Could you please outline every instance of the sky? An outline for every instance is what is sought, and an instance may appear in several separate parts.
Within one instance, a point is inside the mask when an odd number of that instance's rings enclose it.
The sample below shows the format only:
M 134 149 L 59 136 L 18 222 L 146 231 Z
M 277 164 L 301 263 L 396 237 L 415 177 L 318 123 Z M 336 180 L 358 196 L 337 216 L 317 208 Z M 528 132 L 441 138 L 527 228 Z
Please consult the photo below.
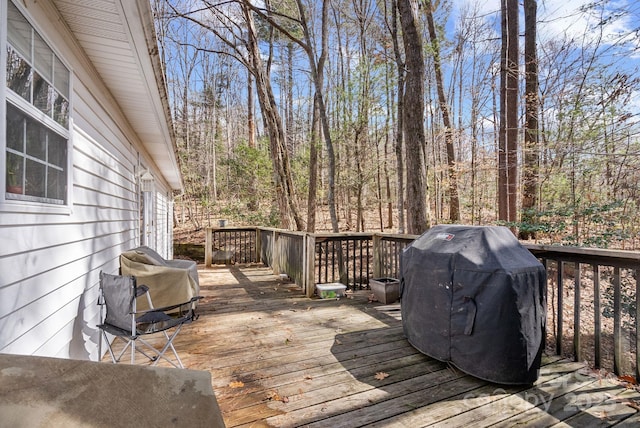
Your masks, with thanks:
M 609 12 L 622 11 L 626 13 L 607 27 L 605 37 L 613 37 L 616 32 L 629 33 L 632 29 L 637 29 L 640 21 L 640 3 L 636 0 L 612 0 L 608 1 L 592 0 L 538 0 L 538 24 L 539 37 L 543 40 L 547 38 L 556 37 L 563 33 L 580 38 L 585 34 L 585 30 L 596 23 L 596 19 L 579 11 L 586 5 L 596 3 L 608 3 L 605 10 Z M 454 0 L 454 15 L 463 5 L 477 3 L 481 12 L 485 14 L 499 14 L 501 0 Z M 636 36 L 635 44 L 640 47 L 640 39 Z M 522 0 L 520 0 L 520 8 L 522 16 Z M 519 27 L 524 28 L 522 21 Z
M 636 0 L 538 0 L 538 27 L 538 46 L 542 45 L 546 41 L 556 38 L 574 38 L 579 46 L 583 42 L 595 41 L 597 37 L 601 37 L 601 44 L 599 50 L 602 62 L 612 63 L 622 71 L 632 76 L 640 76 L 640 1 Z M 466 5 L 476 4 L 482 14 L 493 18 L 499 27 L 500 0 L 453 0 L 453 13 L 450 21 L 454 22 L 459 10 Z M 630 108 L 640 111 L 640 92 L 631 98 Z M 520 34 L 524 33 L 523 0 L 519 0 L 520 10 Z M 595 13 L 601 13 L 610 19 L 606 26 L 597 26 L 600 19 Z M 585 6 L 594 4 L 603 6 L 599 11 L 591 10 L 589 14 L 582 11 Z M 621 42 L 621 35 L 625 35 L 625 46 L 612 48 L 614 42 Z M 496 33 L 499 34 L 500 29 L 496 27 Z

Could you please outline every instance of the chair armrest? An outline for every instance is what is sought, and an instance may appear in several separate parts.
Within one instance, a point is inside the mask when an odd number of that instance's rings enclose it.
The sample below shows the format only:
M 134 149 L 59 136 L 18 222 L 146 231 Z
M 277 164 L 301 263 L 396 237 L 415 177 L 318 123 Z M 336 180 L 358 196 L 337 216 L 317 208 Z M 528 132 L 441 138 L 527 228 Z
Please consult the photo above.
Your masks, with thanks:
M 145 316 L 146 314 L 159 313 L 166 313 L 183 306 L 190 305 L 198 300 L 203 299 L 203 296 L 195 296 L 189 300 L 181 303 L 148 310 L 140 311 L 136 312 L 136 315 L 141 314 L 141 316 Z

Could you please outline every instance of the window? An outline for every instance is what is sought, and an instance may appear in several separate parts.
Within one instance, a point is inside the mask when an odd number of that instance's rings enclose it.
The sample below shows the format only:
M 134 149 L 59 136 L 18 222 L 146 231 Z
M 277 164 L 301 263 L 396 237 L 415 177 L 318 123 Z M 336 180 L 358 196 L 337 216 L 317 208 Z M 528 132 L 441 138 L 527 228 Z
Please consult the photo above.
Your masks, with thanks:
M 66 204 L 68 173 L 67 169 L 69 112 L 70 72 L 33 27 L 12 3 L 8 1 L 8 10 L 6 60 L 6 85 L 7 89 L 6 108 L 6 199 L 15 199 L 61 205 Z

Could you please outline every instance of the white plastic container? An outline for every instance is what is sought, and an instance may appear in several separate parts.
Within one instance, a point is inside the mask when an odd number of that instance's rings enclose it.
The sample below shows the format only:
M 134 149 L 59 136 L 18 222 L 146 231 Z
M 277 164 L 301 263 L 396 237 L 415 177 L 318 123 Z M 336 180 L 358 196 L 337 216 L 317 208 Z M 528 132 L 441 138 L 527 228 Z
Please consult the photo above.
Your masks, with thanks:
M 316 293 L 320 298 L 325 299 L 334 299 L 339 298 L 344 296 L 346 289 L 346 285 L 339 283 L 327 283 L 323 284 L 316 284 Z

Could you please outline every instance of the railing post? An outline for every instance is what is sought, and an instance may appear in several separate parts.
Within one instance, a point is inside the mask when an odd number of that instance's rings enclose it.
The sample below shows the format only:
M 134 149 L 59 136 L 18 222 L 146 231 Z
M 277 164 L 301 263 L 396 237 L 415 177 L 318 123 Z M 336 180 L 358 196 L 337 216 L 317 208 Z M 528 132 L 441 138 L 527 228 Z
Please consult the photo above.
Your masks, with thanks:
M 563 326 L 563 297 L 564 293 L 563 288 L 563 264 L 562 260 L 556 260 L 557 268 L 557 315 L 556 338 L 556 355 L 562 355 Z
M 614 346 L 614 353 L 613 357 L 614 361 L 614 373 L 617 375 L 624 375 L 622 363 L 623 359 L 622 356 L 623 352 L 622 343 L 621 312 L 621 290 L 620 267 L 614 267 L 614 276 L 613 280 L 614 292 L 614 300 L 613 304 L 614 318 L 613 332 Z
M 311 234 L 307 234 L 307 252 L 306 250 L 307 259 L 304 261 L 307 265 L 305 283 L 306 281 L 306 287 L 305 289 L 307 297 L 312 297 L 315 292 L 315 257 L 316 253 L 315 249 L 316 241 L 315 235 Z
M 279 275 L 281 270 L 281 265 L 280 260 L 281 256 L 281 252 L 280 233 L 274 230 L 273 235 L 273 241 L 272 264 L 272 270 L 275 275 Z
M 582 361 L 581 344 L 581 307 L 580 309 L 581 301 L 581 266 L 579 262 L 575 262 L 574 281 L 574 336 L 573 340 L 574 352 L 574 361 Z
M 262 230 L 258 227 L 256 227 L 255 230 L 255 255 L 254 255 L 256 262 L 260 263 L 264 263 L 261 258 L 261 246 L 262 248 L 261 240 L 261 236 Z
M 592 265 L 593 275 L 594 311 L 594 363 L 596 368 L 601 368 L 601 311 L 600 288 L 600 267 L 597 263 Z
M 640 329 L 640 269 L 635 269 L 636 277 L 636 305 L 635 322 L 636 344 L 636 358 L 635 371 L 636 383 L 640 381 L 640 340 L 638 340 L 637 336 Z
M 382 256 L 382 236 L 378 234 L 373 234 L 372 240 L 373 252 L 373 278 L 378 278 L 382 277 L 382 268 L 381 270 L 382 262 L 381 260 Z
M 212 266 L 212 229 L 213 228 L 210 227 L 206 228 L 205 245 L 205 267 L 209 268 L 210 267 Z

